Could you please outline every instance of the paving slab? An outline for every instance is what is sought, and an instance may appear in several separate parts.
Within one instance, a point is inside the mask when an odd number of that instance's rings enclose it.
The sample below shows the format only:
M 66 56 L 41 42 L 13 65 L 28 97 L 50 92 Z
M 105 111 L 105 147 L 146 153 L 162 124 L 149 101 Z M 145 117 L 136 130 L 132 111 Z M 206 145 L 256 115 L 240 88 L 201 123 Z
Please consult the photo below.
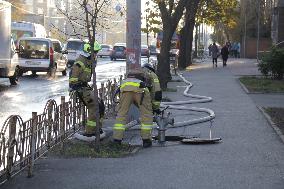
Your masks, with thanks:
M 230 67 L 239 63 L 231 60 L 226 68 L 220 67 L 212 69 L 210 60 L 194 67 L 192 71 L 183 73 L 195 86 L 191 89 L 191 93 L 213 97 L 213 102 L 209 103 L 188 105 L 186 106 L 205 107 L 214 110 L 215 114 L 213 136 L 222 137 L 223 141 L 219 144 L 193 145 L 185 145 L 178 143 L 169 143 L 164 147 L 155 146 L 148 149 L 142 149 L 136 154 L 125 158 L 107 159 L 85 159 L 81 158 L 71 159 L 54 159 L 48 158 L 37 161 L 35 167 L 35 176 L 28 179 L 25 172 L 13 178 L 1 187 L 1 189 L 25 189 L 29 188 L 54 189 L 79 189 L 103 188 L 131 189 L 135 188 L 140 189 L 178 189 L 182 188 L 215 189 L 238 189 L 242 188 L 263 189 L 283 189 L 284 183 L 284 146 L 282 142 L 257 108 L 255 102 L 242 89 L 236 77 L 237 73 L 233 73 Z M 183 129 L 169 131 L 169 133 L 200 133 L 200 135 L 208 136 L 208 122 Z M 171 82 L 168 87 L 172 88 L 177 87 L 178 93 L 164 93 L 174 101 L 188 99 L 181 95 L 185 84 L 178 82 Z M 176 120 L 183 121 L 203 115 L 172 110 Z

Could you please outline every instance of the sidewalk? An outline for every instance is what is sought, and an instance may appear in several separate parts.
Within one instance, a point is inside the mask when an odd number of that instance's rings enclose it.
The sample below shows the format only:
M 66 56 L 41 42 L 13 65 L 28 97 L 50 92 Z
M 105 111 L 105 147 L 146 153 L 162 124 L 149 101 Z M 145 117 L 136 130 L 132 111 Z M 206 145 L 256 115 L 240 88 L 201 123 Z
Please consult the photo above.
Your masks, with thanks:
M 80 158 L 74 159 L 42 159 L 36 162 L 33 178 L 26 178 L 26 172 L 22 173 L 3 185 L 0 189 L 26 189 L 31 188 L 52 189 L 92 189 L 96 188 L 111 189 L 179 189 L 184 188 L 211 189 L 241 189 L 245 188 L 260 189 L 283 189 L 284 183 L 284 146 L 280 139 L 257 108 L 255 102 L 243 91 L 235 75 L 243 75 L 241 70 L 245 70 L 249 74 L 248 69 L 243 69 L 242 65 L 256 71 L 251 62 L 236 60 L 231 60 L 226 68 L 222 67 L 219 59 L 219 67 L 213 69 L 210 61 L 194 66 L 192 72 L 184 72 L 184 76 L 195 85 L 191 90 L 192 94 L 211 96 L 214 101 L 210 103 L 187 105 L 194 107 L 204 107 L 212 109 L 216 115 L 214 125 L 213 136 L 222 138 L 223 142 L 218 144 L 202 145 L 187 145 L 171 142 L 165 147 L 159 147 L 155 146 L 149 149 L 143 149 L 136 154 L 125 158 L 107 159 L 84 159 Z M 168 133 L 193 134 L 199 133 L 203 136 L 208 136 L 208 122 L 185 129 L 181 128 L 169 131 Z M 174 82 L 169 84 L 169 88 L 178 88 L 178 93 L 165 93 L 164 95 L 175 101 L 188 99 L 182 95 L 184 83 Z M 182 111 L 171 111 L 177 121 L 183 121 L 201 116 L 195 113 L 190 114 Z

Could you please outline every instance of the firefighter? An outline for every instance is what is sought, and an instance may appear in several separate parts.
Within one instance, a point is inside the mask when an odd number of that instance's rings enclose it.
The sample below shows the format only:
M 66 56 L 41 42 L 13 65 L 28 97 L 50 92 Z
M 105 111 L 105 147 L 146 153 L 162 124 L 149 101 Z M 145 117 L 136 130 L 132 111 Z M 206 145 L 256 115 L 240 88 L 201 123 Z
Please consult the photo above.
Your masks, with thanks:
M 141 135 L 143 142 L 143 147 L 147 148 L 152 146 L 152 136 L 151 136 L 153 121 L 153 110 L 157 113 L 159 112 L 159 104 L 157 100 L 152 100 L 151 96 L 153 91 L 160 90 L 159 82 L 158 78 L 154 79 L 153 75 L 148 68 L 144 67 L 141 71 L 136 71 L 128 73 L 127 77 L 122 83 L 120 87 L 120 101 L 118 109 L 118 113 L 116 119 L 113 129 L 113 138 L 115 143 L 121 144 L 123 137 L 125 129 L 126 121 L 129 109 L 132 103 L 139 108 L 141 120 Z M 157 97 L 161 96 L 161 92 L 157 92 Z
M 92 73 L 91 48 L 90 44 L 86 43 L 83 46 L 83 50 L 78 58 L 77 58 L 72 67 L 69 78 L 69 83 L 70 91 L 75 91 L 80 99 L 88 109 L 88 119 L 87 119 L 84 132 L 78 133 L 84 137 L 95 137 L 96 123 L 95 117 L 96 111 L 95 98 L 93 89 L 87 83 L 91 81 Z M 99 106 L 100 118 L 102 118 L 104 113 L 104 106 L 102 100 L 99 99 Z M 96 41 L 94 44 L 94 48 L 95 58 L 97 53 L 101 48 L 100 44 Z M 105 136 L 105 133 L 101 129 L 100 133 L 102 138 Z
M 151 99 L 152 105 L 153 113 L 160 114 L 160 105 L 162 98 L 162 92 L 160 87 L 160 83 L 158 77 L 155 72 L 155 70 L 151 64 L 147 63 L 145 63 L 142 67 L 144 72 L 146 72 L 146 74 L 150 80 L 150 84 L 149 89 L 151 95 Z

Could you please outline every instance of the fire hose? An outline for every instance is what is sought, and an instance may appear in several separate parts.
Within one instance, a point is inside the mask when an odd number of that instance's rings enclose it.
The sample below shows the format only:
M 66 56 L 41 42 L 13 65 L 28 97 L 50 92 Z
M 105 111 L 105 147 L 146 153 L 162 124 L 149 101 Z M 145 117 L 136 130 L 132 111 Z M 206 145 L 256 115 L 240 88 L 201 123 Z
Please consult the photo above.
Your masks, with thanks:
M 155 115 L 154 120 L 157 125 L 154 125 L 153 128 L 158 130 L 158 136 L 154 136 L 153 139 L 158 140 L 160 145 L 164 145 L 166 141 L 180 141 L 184 143 L 190 143 L 188 144 L 195 143 L 193 144 L 200 143 L 213 143 L 221 141 L 221 138 L 212 138 L 212 124 L 214 117 L 215 119 L 215 114 L 213 110 L 206 108 L 186 107 L 182 105 L 189 104 L 202 103 L 211 102 L 213 99 L 210 97 L 190 94 L 189 91 L 193 86 L 193 84 L 187 80 L 179 73 L 179 77 L 187 84 L 186 88 L 183 93 L 184 96 L 194 98 L 191 100 L 184 101 L 166 102 L 162 102 L 161 105 L 162 110 L 160 115 Z M 180 136 L 166 136 L 165 133 L 167 129 L 182 127 L 185 127 L 205 122 L 209 122 L 210 120 L 209 137 L 207 138 L 192 137 Z M 174 118 L 171 118 L 171 113 L 167 113 L 165 116 L 165 110 L 167 109 L 192 111 L 195 112 L 202 112 L 207 114 L 207 116 L 195 119 L 179 122 L 174 122 Z M 126 129 L 130 129 L 140 123 L 136 119 L 126 125 Z

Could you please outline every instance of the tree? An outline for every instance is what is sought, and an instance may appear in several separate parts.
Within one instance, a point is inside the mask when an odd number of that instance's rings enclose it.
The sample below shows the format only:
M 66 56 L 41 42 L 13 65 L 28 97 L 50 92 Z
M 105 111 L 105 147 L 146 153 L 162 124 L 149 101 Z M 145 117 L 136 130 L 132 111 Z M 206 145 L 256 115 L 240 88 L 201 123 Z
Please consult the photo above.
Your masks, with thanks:
M 107 11 L 111 4 L 111 0 L 77 0 L 74 9 L 68 11 L 65 9 L 58 8 L 62 15 L 64 15 L 72 26 L 74 34 L 79 38 L 83 40 L 87 38 L 91 47 L 91 59 L 93 63 L 92 69 L 93 77 L 93 86 L 94 90 L 96 107 L 98 107 L 99 107 L 98 102 L 98 93 L 96 81 L 96 74 L 95 70 L 96 66 L 96 58 L 94 55 L 94 43 L 96 40 L 96 35 L 98 27 L 107 27 L 106 25 L 107 21 L 111 16 Z M 96 149 L 99 149 L 100 139 L 100 130 L 99 113 L 99 109 L 97 108 L 96 115 L 96 140 L 95 145 Z M 58 30 L 63 31 L 61 29 L 57 28 Z
M 23 6 L 21 2 L 23 1 L 20 0 L 6 0 L 12 4 L 12 21 L 22 21 L 23 19 L 24 11 L 22 10 L 25 10 L 21 7 Z
M 169 59 L 169 53 L 171 44 L 171 40 L 173 35 L 176 30 L 184 11 L 185 5 L 192 1 L 184 0 L 149 0 L 146 4 L 148 7 L 151 2 L 152 8 L 145 9 L 147 11 L 149 24 L 148 31 L 154 31 L 163 30 L 163 36 L 160 53 L 158 56 L 157 76 L 159 76 L 161 87 L 163 89 L 167 88 L 167 84 L 171 79 Z M 162 28 L 158 26 L 162 24 Z
M 196 21 L 198 24 L 205 23 L 214 27 L 215 31 L 215 35 L 217 33 L 219 41 L 223 41 L 221 39 L 222 37 L 224 41 L 228 41 L 232 37 L 230 34 L 230 30 L 235 29 L 237 26 L 238 18 L 240 17 L 239 12 L 239 2 L 236 0 L 230 0 L 232 1 L 224 0 L 202 0 L 201 7 L 200 5 L 197 14 L 197 19 Z
M 180 33 L 180 49 L 178 62 L 178 66 L 180 69 L 184 69 L 192 63 L 191 61 L 192 59 L 192 48 L 193 34 L 195 23 L 195 19 L 199 3 L 200 3 L 200 0 L 194 0 L 189 4 L 187 4 L 186 9 L 186 11 L 184 19 L 184 25 L 181 30 Z

